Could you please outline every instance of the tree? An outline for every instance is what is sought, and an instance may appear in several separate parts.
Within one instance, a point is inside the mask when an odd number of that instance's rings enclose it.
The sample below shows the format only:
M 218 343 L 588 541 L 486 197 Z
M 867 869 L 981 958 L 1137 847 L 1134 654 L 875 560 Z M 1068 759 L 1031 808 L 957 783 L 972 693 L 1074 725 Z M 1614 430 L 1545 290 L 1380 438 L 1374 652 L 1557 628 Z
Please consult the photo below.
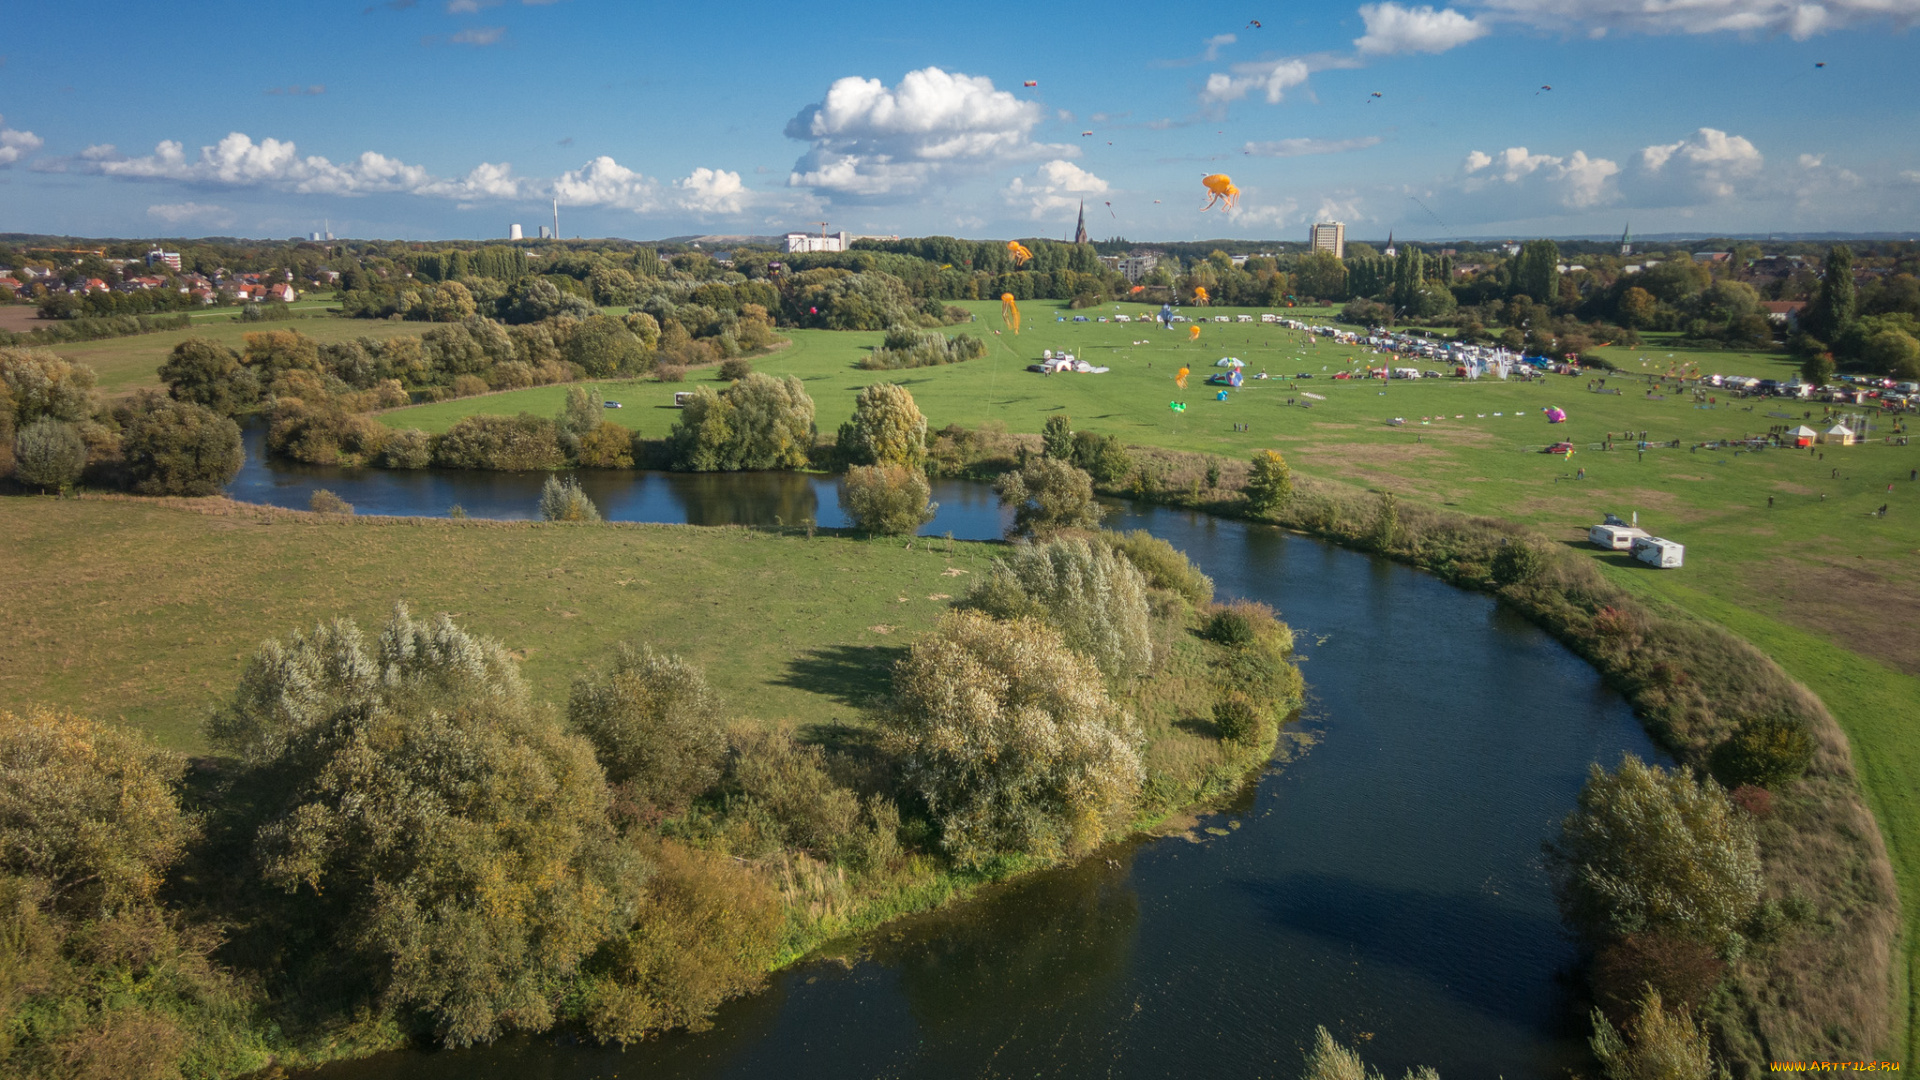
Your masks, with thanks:
M 74 424 L 44 416 L 19 429 L 13 440 L 14 474 L 22 483 L 46 490 L 64 489 L 78 479 L 85 468 L 87 457 L 85 443 Z
M 1526 296 L 1541 304 L 1551 304 L 1558 298 L 1559 264 L 1559 250 L 1556 243 L 1549 239 L 1538 239 L 1525 244 L 1513 264 L 1511 293 L 1515 296 Z
M 1847 245 L 1841 244 L 1831 247 L 1825 260 L 1819 291 L 1814 300 L 1802 313 L 1801 323 L 1807 332 L 1821 341 L 1833 342 L 1851 326 L 1857 316 L 1857 300 L 1853 274 L 1853 254 Z
M 893 670 L 893 695 L 875 716 L 883 745 L 901 761 L 908 784 L 923 798 L 940 829 L 942 846 L 962 865 L 979 865 L 1002 853 L 1050 854 L 1063 850 L 1083 850 L 1105 838 L 1109 826 L 1129 813 L 1143 780 L 1139 731 L 1129 714 L 1110 699 L 1094 661 L 1068 647 L 1058 631 L 1037 620 L 998 621 L 978 612 L 957 612 L 916 643 Z
M 754 373 L 717 393 L 705 385 L 697 389 L 670 433 L 676 467 L 692 471 L 725 471 L 798 468 L 806 466 L 814 440 L 814 405 L 798 378 Z
M 1055 414 L 1048 417 L 1043 426 L 1042 440 L 1046 456 L 1061 460 L 1071 460 L 1073 447 L 1072 439 L 1073 435 L 1069 418 L 1063 414 Z
M 861 531 L 877 535 L 911 536 L 936 515 L 938 504 L 930 502 L 930 488 L 924 476 L 915 469 L 899 465 L 854 466 L 848 473 L 839 494 L 840 507 Z
M 867 386 L 857 395 L 853 416 L 839 428 L 836 444 L 842 458 L 850 464 L 896 466 L 919 469 L 925 462 L 927 422 L 907 388 L 897 384 L 881 383 Z
M 1628 754 L 1612 774 L 1593 764 L 1576 809 L 1562 821 L 1558 837 L 1545 848 L 1563 918 L 1590 941 L 1602 942 L 1645 930 L 1668 933 L 1725 950 L 1758 904 L 1762 872 L 1753 827 L 1715 784 L 1697 782 L 1689 767 L 1669 772 Z
M 512 471 L 529 471 L 559 468 L 565 464 L 565 454 L 560 445 L 556 427 L 552 421 L 523 412 L 513 417 L 480 414 L 466 417 L 457 422 L 435 444 L 436 463 L 444 467 Z
M 499 643 L 462 632 L 446 615 L 419 622 L 401 605 L 371 644 L 348 619 L 265 645 L 248 665 L 231 702 L 210 722 L 209 735 L 244 764 L 260 878 L 286 895 L 291 915 L 332 936 L 340 953 L 374 978 L 387 1005 L 425 1012 L 444 1041 L 459 1046 L 492 1039 L 506 1029 L 543 1030 L 577 963 L 611 932 L 636 891 L 639 866 L 613 841 L 606 782 L 591 745 L 532 702 L 515 660 Z
M 1068 460 L 1088 473 L 1095 482 L 1110 485 L 1119 484 L 1133 472 L 1133 459 L 1117 437 L 1088 431 L 1079 431 L 1072 434 L 1072 453 Z
M 1297 292 L 1303 296 L 1314 297 L 1329 301 L 1340 301 L 1347 297 L 1347 270 L 1343 263 L 1330 252 L 1316 251 L 1300 259 L 1294 270 Z
M 1284 507 L 1293 493 L 1291 470 L 1281 454 L 1268 449 L 1253 456 L 1252 468 L 1245 490 L 1251 509 L 1258 515 L 1269 515 Z
M 1022 470 L 1001 475 L 995 486 L 1001 505 L 1014 507 L 1015 517 L 1011 534 L 1045 538 L 1063 529 L 1099 527 L 1104 512 L 1095 500 L 1090 475 L 1067 462 L 1048 457 L 1031 460 Z
M 1920 340 L 1900 330 L 1890 328 L 1881 330 L 1869 337 L 1862 352 L 1862 357 L 1871 370 L 1905 379 L 1920 377 Z
M 12 401 L 16 425 L 22 428 L 44 417 L 73 424 L 86 419 L 92 413 L 95 376 L 90 366 L 72 364 L 48 350 L 0 348 L 0 382 L 4 384 Z
M 605 416 L 604 400 L 598 387 L 568 387 L 565 403 L 555 422 L 557 436 L 562 447 L 570 457 L 577 457 L 582 439 L 602 422 Z
M 1621 295 L 1616 308 L 1616 315 L 1624 325 L 1636 329 L 1646 329 L 1651 327 L 1657 315 L 1658 302 L 1650 292 L 1637 286 L 1627 288 Z
M 1833 382 L 1836 372 L 1836 366 L 1831 355 L 1823 350 L 1806 356 L 1799 369 L 1801 377 L 1804 381 L 1815 386 L 1827 385 Z
M 598 510 L 575 479 L 549 476 L 543 486 L 539 502 L 539 509 L 542 520 L 550 522 L 597 522 L 602 520 Z
M 599 314 L 594 314 L 581 321 L 574 331 L 567 348 L 567 358 L 578 365 L 591 377 L 643 374 L 652 367 L 654 355 L 620 318 Z
M 154 748 L 137 735 L 119 731 L 67 713 L 38 709 L 21 714 L 0 710 L 0 868 L 8 874 L 30 875 L 48 883 L 56 906 L 77 914 L 99 916 L 128 904 L 151 901 L 192 833 L 191 820 L 180 809 L 172 789 L 184 771 L 184 759 Z
M 601 420 L 581 439 L 577 455 L 578 464 L 586 468 L 628 469 L 634 466 L 633 433 L 623 426 L 608 420 Z
M 1146 673 L 1154 660 L 1145 579 L 1130 562 L 1107 545 L 1076 539 L 1058 539 L 1042 545 L 1022 545 L 996 560 L 968 595 L 967 605 L 1001 619 L 1039 618 L 1058 629 L 1069 647 L 1090 655 L 1106 676 L 1117 680 Z
M 234 421 L 205 406 L 186 401 L 156 402 L 153 408 L 135 413 L 123 432 L 122 453 L 127 474 L 136 492 L 148 495 L 206 496 L 216 494 L 234 479 L 245 460 L 239 428 Z
M 574 681 L 567 709 L 569 725 L 591 743 L 610 784 L 620 785 L 625 797 L 639 806 L 667 813 L 677 812 L 719 780 L 727 750 L 723 706 L 698 667 L 674 655 L 656 651 L 649 646 L 621 644 L 608 671 L 591 673 Z
M 173 399 L 204 406 L 223 416 L 231 416 L 256 404 L 260 394 L 259 383 L 250 370 L 243 367 L 239 354 L 223 345 L 200 338 L 191 338 L 177 344 L 159 370 L 159 376 Z
M 437 285 L 427 301 L 427 316 L 431 321 L 445 323 L 460 322 L 476 314 L 477 308 L 472 292 L 464 285 L 456 281 L 445 281 Z

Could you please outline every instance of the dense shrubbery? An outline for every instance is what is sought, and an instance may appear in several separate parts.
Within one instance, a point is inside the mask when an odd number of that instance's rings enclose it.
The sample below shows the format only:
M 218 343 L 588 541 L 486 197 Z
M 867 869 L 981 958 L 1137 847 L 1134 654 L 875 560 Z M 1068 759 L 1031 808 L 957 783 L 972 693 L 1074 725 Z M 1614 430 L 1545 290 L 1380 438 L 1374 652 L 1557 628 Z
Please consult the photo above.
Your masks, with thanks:
M 1101 541 L 1126 558 L 1145 578 L 1150 586 L 1178 594 L 1196 608 L 1207 606 L 1213 600 L 1214 582 L 1193 564 L 1185 553 L 1143 529 L 1125 533 L 1103 532 L 1100 536 Z
M 982 864 L 1007 851 L 1045 855 L 1098 843 L 1115 820 L 1128 811 L 1144 777 L 1137 748 L 1141 736 L 1127 712 L 1109 697 L 1099 670 L 1090 658 L 1069 648 L 1057 630 L 1035 620 L 997 621 L 977 612 L 949 616 L 938 630 L 914 644 L 894 670 L 894 697 L 876 716 L 887 748 L 901 760 L 908 781 L 938 822 L 943 849 L 962 864 Z
M 115 338 L 171 330 L 189 329 L 193 323 L 188 315 L 126 315 L 66 318 L 22 333 L 0 331 L 0 346 L 34 347 Z
M 436 441 L 433 462 L 441 467 L 506 471 L 527 471 L 561 468 L 565 463 L 565 455 L 559 442 L 556 426 L 551 420 L 525 413 L 513 417 L 478 415 L 463 418 Z
M 996 560 L 967 596 L 967 605 L 1001 619 L 1035 618 L 1053 624 L 1069 647 L 1089 656 L 1109 679 L 1124 680 L 1147 674 L 1154 662 L 1146 581 L 1130 562 L 1107 546 L 1077 538 L 1056 540 L 1040 545 L 1020 545 Z
M 706 385 L 698 388 L 673 427 L 671 438 L 675 467 L 691 471 L 728 471 L 797 468 L 806 465 L 815 439 L 813 403 L 797 378 L 753 374 L 716 393 Z
M 608 671 L 579 678 L 573 685 L 568 706 L 569 724 L 594 745 L 597 757 L 620 798 L 643 812 L 677 812 L 719 780 L 727 748 L 721 704 L 700 670 L 676 656 L 655 651 L 649 646 L 621 645 Z
M 889 329 L 884 342 L 857 365 L 864 370 L 896 370 L 952 364 L 981 358 L 987 354 L 986 342 L 967 334 L 948 335 L 897 326 Z
M 930 502 L 930 488 L 924 476 L 915 469 L 898 465 L 854 466 L 847 474 L 839 494 L 840 507 L 861 531 L 877 535 L 911 536 L 935 516 L 938 504 Z
M 925 462 L 927 422 L 907 388 L 897 384 L 881 383 L 865 387 L 856 398 L 854 413 L 840 428 L 836 440 L 836 448 L 842 460 L 851 465 L 888 465 L 919 469 Z
M 123 465 L 132 488 L 140 494 L 198 496 L 215 495 L 235 478 L 244 461 L 240 431 L 234 421 L 210 408 L 189 402 L 157 401 L 133 414 L 123 430 L 121 444 Z
M 1090 475 L 1066 462 L 1050 457 L 1033 459 L 1018 471 L 1003 474 L 995 484 L 1000 503 L 1014 507 L 1015 514 L 1012 532 L 1016 535 L 1046 538 L 1061 530 L 1098 528 L 1104 513 L 1095 500 Z

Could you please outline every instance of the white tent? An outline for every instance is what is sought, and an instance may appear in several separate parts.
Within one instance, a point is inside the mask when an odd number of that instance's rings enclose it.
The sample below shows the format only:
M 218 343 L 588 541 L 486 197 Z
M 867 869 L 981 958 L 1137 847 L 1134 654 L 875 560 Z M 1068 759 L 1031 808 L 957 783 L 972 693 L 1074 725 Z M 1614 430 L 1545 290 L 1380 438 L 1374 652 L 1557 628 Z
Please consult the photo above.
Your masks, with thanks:
M 1787 437 L 1798 447 L 1809 446 L 1818 440 L 1819 434 L 1816 430 L 1802 424 L 1788 432 Z
M 1855 433 L 1849 428 L 1842 424 L 1836 424 L 1821 435 L 1821 441 L 1827 443 L 1836 443 L 1840 445 L 1852 445 L 1856 439 Z
M 1216 361 L 1215 367 L 1242 368 L 1245 366 L 1244 362 L 1237 358 L 1227 357 Z

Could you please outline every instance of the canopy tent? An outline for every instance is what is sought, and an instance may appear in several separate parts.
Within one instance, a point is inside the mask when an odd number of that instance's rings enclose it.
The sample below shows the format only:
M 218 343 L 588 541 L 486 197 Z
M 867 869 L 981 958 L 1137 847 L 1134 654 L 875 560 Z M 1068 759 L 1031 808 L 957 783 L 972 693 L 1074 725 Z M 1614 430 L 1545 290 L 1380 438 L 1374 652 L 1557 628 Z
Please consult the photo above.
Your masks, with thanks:
M 1818 440 L 1819 434 L 1816 430 L 1802 424 L 1790 431 L 1788 436 L 1796 447 L 1808 447 Z
M 1239 358 L 1226 357 L 1217 361 L 1215 366 L 1220 367 L 1242 368 L 1246 365 Z
M 1820 437 L 1821 442 L 1842 445 L 1853 445 L 1856 440 L 1856 435 L 1851 429 L 1842 424 L 1835 424 Z

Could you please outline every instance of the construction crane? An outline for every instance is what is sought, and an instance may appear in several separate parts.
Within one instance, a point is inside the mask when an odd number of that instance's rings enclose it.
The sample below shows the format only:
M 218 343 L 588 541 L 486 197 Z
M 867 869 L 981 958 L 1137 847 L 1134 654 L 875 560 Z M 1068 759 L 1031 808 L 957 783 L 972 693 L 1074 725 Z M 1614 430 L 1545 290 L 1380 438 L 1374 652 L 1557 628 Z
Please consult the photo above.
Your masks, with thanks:
M 821 231 L 821 237 L 824 241 L 826 237 L 826 228 L 829 222 L 821 221 L 823 222 L 813 222 L 808 224 L 816 225 L 820 227 Z

